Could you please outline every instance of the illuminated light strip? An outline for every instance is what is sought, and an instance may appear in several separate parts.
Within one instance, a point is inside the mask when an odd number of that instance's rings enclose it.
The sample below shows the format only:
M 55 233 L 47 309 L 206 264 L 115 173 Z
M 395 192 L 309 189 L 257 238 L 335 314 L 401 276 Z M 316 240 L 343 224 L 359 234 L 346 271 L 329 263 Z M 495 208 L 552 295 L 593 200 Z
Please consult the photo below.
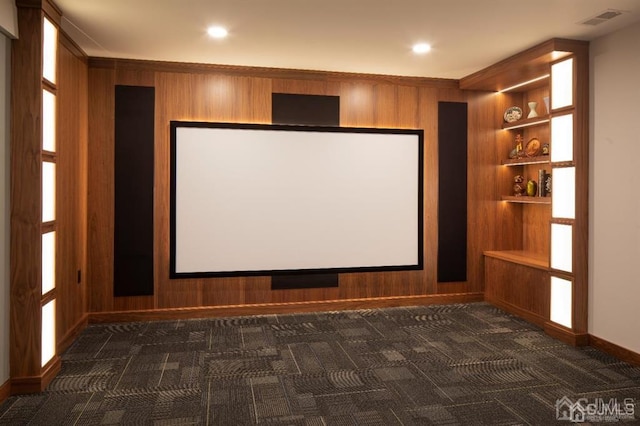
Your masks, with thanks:
M 545 74 L 545 75 L 523 82 L 510 87 L 499 90 L 498 93 L 502 93 L 533 83 L 546 78 L 549 78 L 550 74 Z
M 509 124 L 513 124 L 514 125 L 506 126 L 502 129 L 504 130 L 513 130 L 526 127 L 538 125 L 542 123 L 545 123 L 551 121 L 547 118 L 543 118 L 543 119 L 536 120 L 526 123 L 522 123 L 522 124 L 515 122 Z

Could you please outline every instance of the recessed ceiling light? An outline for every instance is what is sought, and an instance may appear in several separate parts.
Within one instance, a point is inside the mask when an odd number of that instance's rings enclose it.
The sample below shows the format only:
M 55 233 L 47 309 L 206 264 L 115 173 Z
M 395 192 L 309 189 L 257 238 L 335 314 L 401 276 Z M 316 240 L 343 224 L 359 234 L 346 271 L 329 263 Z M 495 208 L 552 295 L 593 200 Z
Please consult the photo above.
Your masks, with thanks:
M 431 46 L 429 44 L 425 43 L 418 43 L 414 45 L 412 49 L 414 53 L 419 54 L 423 54 L 428 52 L 431 50 Z
M 219 26 L 212 26 L 208 28 L 207 32 L 210 37 L 219 39 L 224 38 L 228 35 L 228 31 L 223 27 Z

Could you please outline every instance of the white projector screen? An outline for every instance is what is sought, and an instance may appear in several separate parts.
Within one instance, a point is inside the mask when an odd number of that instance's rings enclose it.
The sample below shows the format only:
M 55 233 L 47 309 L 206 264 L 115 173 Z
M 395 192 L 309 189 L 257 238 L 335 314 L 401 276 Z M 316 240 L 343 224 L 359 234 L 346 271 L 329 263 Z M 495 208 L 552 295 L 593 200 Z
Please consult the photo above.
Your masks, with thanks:
M 423 131 L 419 130 L 181 122 L 171 121 L 171 211 L 170 274 L 172 278 L 215 276 L 264 275 L 298 272 L 348 272 L 386 270 L 422 269 L 423 163 Z

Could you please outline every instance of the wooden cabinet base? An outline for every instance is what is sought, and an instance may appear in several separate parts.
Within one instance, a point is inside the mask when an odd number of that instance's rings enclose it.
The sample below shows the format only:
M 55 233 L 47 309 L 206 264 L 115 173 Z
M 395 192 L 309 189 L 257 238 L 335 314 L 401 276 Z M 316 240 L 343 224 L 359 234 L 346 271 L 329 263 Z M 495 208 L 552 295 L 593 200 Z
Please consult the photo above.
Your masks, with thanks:
M 10 390 L 12 395 L 37 393 L 42 392 L 61 370 L 61 360 L 57 355 L 44 367 L 40 376 L 20 377 L 11 378 Z
M 550 291 L 548 270 L 536 266 L 525 265 L 506 260 L 485 255 L 485 300 L 542 328 L 549 319 L 549 307 Z

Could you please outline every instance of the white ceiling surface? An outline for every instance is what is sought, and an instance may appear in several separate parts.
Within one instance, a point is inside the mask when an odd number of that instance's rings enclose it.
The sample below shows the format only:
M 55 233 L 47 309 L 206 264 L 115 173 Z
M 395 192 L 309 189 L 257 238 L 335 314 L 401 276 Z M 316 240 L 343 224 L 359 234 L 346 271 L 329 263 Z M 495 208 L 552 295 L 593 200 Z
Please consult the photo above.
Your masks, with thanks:
M 83 49 L 89 56 L 332 71 L 444 78 L 461 78 L 520 51 L 554 37 L 590 40 L 624 27 L 640 20 L 640 0 L 55 0 L 63 12 L 62 27 Z M 579 24 L 609 9 L 626 11 L 622 15 L 596 26 Z M 206 35 L 207 26 L 224 25 L 230 32 L 224 40 L 213 40 Z M 432 52 L 422 56 L 414 55 L 410 48 L 416 41 L 432 44 Z

